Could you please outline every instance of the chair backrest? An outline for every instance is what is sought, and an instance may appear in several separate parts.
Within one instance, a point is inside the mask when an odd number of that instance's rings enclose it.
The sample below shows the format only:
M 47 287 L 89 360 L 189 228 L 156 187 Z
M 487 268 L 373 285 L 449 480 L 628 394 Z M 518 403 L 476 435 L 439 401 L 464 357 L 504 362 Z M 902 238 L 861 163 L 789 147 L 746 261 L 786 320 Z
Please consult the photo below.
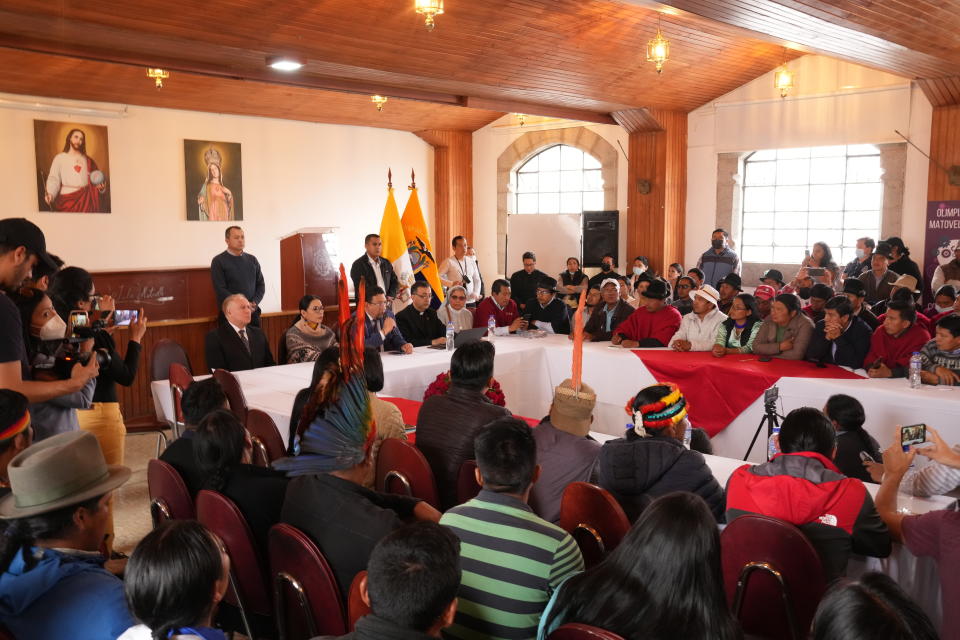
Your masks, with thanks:
M 576 623 L 563 624 L 548 636 L 548 640 L 625 640 L 622 636 L 593 626 Z
M 360 590 L 360 584 L 362 580 L 367 574 L 367 570 L 361 570 L 354 578 L 351 584 L 348 596 L 347 613 L 347 624 L 349 632 L 353 632 L 357 621 L 364 616 L 371 613 L 371 609 L 367 603 L 363 600 Z
M 171 363 L 175 362 L 184 366 L 188 371 L 192 372 L 192 368 L 187 354 L 183 347 L 175 341 L 167 338 L 164 338 L 157 341 L 152 348 L 150 356 L 150 361 L 151 381 L 161 380 L 166 379 L 169 373 L 169 367 Z
M 379 449 L 376 464 L 375 485 L 378 491 L 414 496 L 422 499 L 435 508 L 439 508 L 438 492 L 432 471 L 425 457 L 414 445 L 397 438 L 385 438 Z
M 193 378 L 190 372 L 185 366 L 178 362 L 173 362 L 169 365 L 167 378 L 170 386 L 173 398 L 175 416 L 176 420 L 179 425 L 184 425 L 184 420 L 181 402 L 184 391 L 192 384 Z
M 0 640 L 16 640 L 12 633 L 8 631 L 4 626 L 0 626 Z
M 598 486 L 584 482 L 573 482 L 566 487 L 561 498 L 560 526 L 573 536 L 581 550 L 587 568 L 597 564 L 619 544 L 630 528 L 630 523 L 622 507 L 610 493 Z
M 277 364 L 281 365 L 286 364 L 289 356 L 286 339 L 287 333 L 285 329 L 281 334 L 278 340 L 277 347 Z
M 195 513 L 193 501 L 181 476 L 174 467 L 159 459 L 150 459 L 147 466 L 148 493 L 151 500 L 151 513 L 154 527 L 167 520 L 194 519 Z
M 462 504 L 472 499 L 477 496 L 481 489 L 481 485 L 477 482 L 475 473 L 477 465 L 475 460 L 468 460 L 463 462 L 458 472 L 457 487 L 457 505 Z
M 281 523 L 271 527 L 268 538 L 268 555 L 273 584 L 274 603 L 280 637 L 286 640 L 305 640 L 317 636 L 339 636 L 348 632 L 343 605 L 337 583 L 331 568 L 321 552 L 308 536 L 293 526 Z
M 285 447 L 276 425 L 270 415 L 258 409 L 251 409 L 247 411 L 246 427 L 250 434 L 254 447 L 254 463 L 267 468 L 271 462 L 286 455 Z
M 242 389 L 238 380 L 234 374 L 229 371 L 222 369 L 215 369 L 212 376 L 219 382 L 227 398 L 230 410 L 244 425 L 246 422 L 246 415 L 248 411 L 247 403 Z
M 225 600 L 249 614 L 253 613 L 271 617 L 273 610 L 267 574 L 246 520 L 234 503 L 224 495 L 213 491 L 202 490 L 197 494 L 196 505 L 197 519 L 221 539 L 231 560 L 231 573 L 237 591 L 228 590 Z
M 749 514 L 737 518 L 726 526 L 720 537 L 723 574 L 726 593 L 734 614 L 739 618 L 745 634 L 781 638 L 805 638 L 817 606 L 826 588 L 826 581 L 820 558 L 810 542 L 799 529 L 790 524 L 768 516 Z

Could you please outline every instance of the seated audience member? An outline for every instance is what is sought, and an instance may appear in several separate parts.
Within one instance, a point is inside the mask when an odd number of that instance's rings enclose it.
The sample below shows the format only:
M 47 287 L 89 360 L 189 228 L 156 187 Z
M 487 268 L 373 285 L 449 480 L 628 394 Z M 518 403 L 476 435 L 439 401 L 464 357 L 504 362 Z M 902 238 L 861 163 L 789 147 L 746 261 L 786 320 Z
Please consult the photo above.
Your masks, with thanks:
M 511 289 L 510 282 L 504 279 L 498 279 L 493 282 L 491 289 L 491 295 L 478 304 L 475 314 L 474 327 L 486 327 L 491 316 L 495 319 L 496 326 L 495 335 L 506 335 L 526 328 L 526 323 L 521 316 L 516 302 L 511 297 Z
M 318 296 L 306 295 L 299 302 L 300 317 L 285 333 L 284 339 L 287 351 L 287 358 L 286 363 L 294 363 L 315 361 L 326 348 L 337 345 L 337 337 L 333 330 L 323 324 L 324 312 L 323 302 Z
M 589 436 L 597 396 L 593 389 L 583 382 L 579 390 L 574 389 L 571 380 L 567 378 L 556 388 L 549 413 L 533 431 L 541 473 L 530 494 L 530 505 L 538 515 L 549 522 L 558 523 L 560 518 L 560 504 L 564 489 L 572 482 L 594 482 L 597 474 L 597 460 L 600 450 L 600 444 Z
M 195 428 L 206 416 L 218 410 L 227 408 L 228 400 L 218 381 L 212 378 L 193 382 L 183 393 L 181 406 L 185 424 L 185 428 L 181 436 L 164 449 L 159 459 L 171 465 L 178 472 L 191 496 L 195 497 L 204 484 L 205 478 L 197 463 L 194 446 Z
M 960 531 L 960 512 L 944 510 L 934 510 L 921 515 L 905 515 L 897 510 L 897 494 L 900 483 L 912 463 L 917 451 L 912 448 L 905 454 L 899 440 L 899 428 L 896 429 L 896 441 L 883 453 L 884 475 L 876 499 L 877 510 L 890 531 L 894 540 L 902 542 L 915 557 L 931 557 L 936 561 L 939 571 L 942 613 L 941 636 L 944 640 L 957 640 L 960 636 L 960 608 L 956 607 L 960 594 L 960 574 L 955 570 L 960 564 L 960 545 L 956 544 Z M 960 467 L 960 455 L 953 455 L 950 460 L 950 466 Z
M 806 359 L 819 363 L 845 366 L 854 369 L 862 368 L 871 343 L 871 331 L 865 323 L 853 315 L 852 306 L 846 296 L 838 295 L 827 301 L 824 310 L 824 318 L 816 323 L 812 336 L 806 351 Z
M 717 307 L 722 313 L 726 314 L 732 304 L 733 299 L 742 291 L 742 282 L 740 276 L 735 273 L 729 273 L 718 284 L 719 301 Z
M 693 278 L 695 282 L 695 288 L 698 288 L 703 285 L 705 276 L 703 271 L 698 268 L 693 268 L 687 271 L 687 275 Z
M 873 460 L 879 462 L 881 457 L 879 444 L 863 427 L 865 420 L 865 412 L 861 403 L 854 397 L 842 394 L 835 394 L 828 399 L 823 412 L 833 425 L 836 431 L 836 452 L 833 458 L 834 463 L 841 473 L 849 477 L 868 482 L 872 481 L 870 474 L 863 464 L 861 454 L 866 453 Z
M 388 307 L 388 302 L 383 290 L 378 287 L 370 287 L 365 289 L 365 346 L 380 350 L 389 351 L 401 351 L 405 353 L 412 353 L 413 345 L 409 343 L 400 330 L 393 312 Z
M 0 389 L 0 499 L 10 493 L 8 474 L 7 469 L 11 460 L 32 443 L 33 439 L 33 430 L 31 426 L 31 418 L 28 408 L 29 404 L 27 398 L 18 392 L 7 389 Z
M 448 290 L 444 302 L 437 311 L 437 316 L 445 328 L 448 322 L 454 322 L 455 332 L 460 332 L 474 327 L 474 315 L 471 309 L 466 307 L 467 296 L 466 289 L 461 285 L 456 285 Z
M 678 279 L 684 275 L 683 267 L 678 263 L 672 263 L 668 266 L 666 279 L 670 292 L 671 298 L 675 297 L 675 291 Z
M 601 259 L 601 268 L 600 272 L 590 278 L 588 282 L 589 286 L 599 286 L 606 278 L 615 278 L 619 279 L 622 276 L 616 272 L 616 259 L 610 254 L 604 254 Z
M 566 305 L 556 296 L 556 280 L 546 276 L 538 284 L 535 291 L 535 298 L 527 301 L 524 311 L 525 317 L 529 318 L 530 327 L 557 334 L 569 334 L 569 319 Z
M 720 302 L 718 292 L 711 285 L 706 285 L 693 292 L 693 312 L 683 317 L 679 328 L 667 345 L 677 351 L 710 351 L 715 343 L 720 325 L 727 319 L 727 315 L 717 309 Z
M 960 243 L 956 243 L 953 249 L 953 259 L 945 264 L 937 265 L 931 280 L 931 291 L 937 291 L 942 286 L 946 284 L 952 285 L 960 291 Z
M 874 239 L 867 237 L 857 238 L 856 247 L 856 257 L 849 263 L 845 267 L 842 276 L 845 280 L 851 279 L 855 279 L 865 271 L 870 269 L 872 253 L 876 245 Z
M 264 333 L 260 328 L 251 325 L 252 306 L 243 294 L 234 294 L 224 300 L 222 307 L 226 322 L 207 333 L 205 341 L 205 352 L 207 365 L 211 369 L 224 369 L 230 371 L 240 371 L 276 365 Z
M 727 605 L 722 576 L 719 533 L 711 511 L 701 497 L 685 492 L 674 492 L 654 500 L 641 515 L 621 542 L 600 565 L 567 579 L 555 593 L 541 619 L 538 640 L 545 640 L 550 633 L 563 624 L 576 623 L 598 627 L 626 638 L 682 638 L 686 640 L 738 640 L 742 634 Z
M 588 324 L 592 314 L 596 312 L 601 308 L 602 298 L 601 290 L 598 288 L 592 288 L 588 290 L 583 310 L 584 328 Z M 572 311 L 570 320 L 571 332 L 574 325 L 574 320 L 573 313 L 575 313 L 575 306 Z M 632 312 L 632 308 L 629 310 Z
M 890 248 L 891 263 L 889 265 L 890 270 L 900 275 L 908 275 L 914 278 L 915 283 L 923 280 L 919 267 L 916 262 L 910 259 L 910 250 L 905 245 L 902 238 L 894 236 L 884 241 Z
M 495 405 L 486 398 L 485 391 L 493 375 L 495 351 L 493 344 L 485 340 L 460 346 L 452 355 L 450 369 L 450 389 L 444 394 L 430 396 L 424 401 L 418 413 L 416 443 L 430 464 L 437 482 L 441 509 L 445 510 L 456 504 L 456 488 L 460 467 L 465 461 L 474 459 L 473 441 L 480 428 L 498 418 L 510 415 L 509 409 Z
M 812 625 L 811 640 L 866 640 L 876 638 L 888 640 L 938 640 L 939 636 L 927 615 L 901 588 L 892 578 L 885 574 L 874 572 L 863 574 L 857 581 L 841 580 L 832 586 L 818 606 Z
M 649 259 L 645 256 L 641 255 L 635 257 L 630 272 L 626 275 L 627 277 L 629 290 L 635 290 L 640 277 L 647 273 L 649 269 Z
M 437 311 L 430 307 L 432 297 L 431 286 L 424 281 L 415 282 L 410 288 L 411 304 L 396 314 L 396 322 L 401 334 L 415 347 L 440 344 L 445 344 L 446 325 L 439 319 Z
M 754 354 L 793 360 L 798 360 L 804 357 L 814 329 L 812 321 L 801 312 L 799 299 L 795 295 L 788 293 L 781 293 L 774 300 L 769 317 L 763 321 L 753 345 Z
M 842 293 L 850 300 L 854 315 L 866 323 L 873 332 L 879 327 L 881 323 L 864 302 L 865 290 L 863 283 L 858 278 L 848 278 L 844 281 Z
M 954 313 L 954 305 L 957 299 L 957 293 L 955 288 L 951 285 L 943 285 L 935 293 L 934 301 L 923 310 L 924 315 L 934 320 L 938 316 L 942 314 L 948 315 Z
M 166 521 L 145 536 L 135 548 L 127 564 L 125 574 L 125 591 L 130 610 L 141 623 L 128 630 L 116 640 L 153 640 L 157 638 L 171 638 L 183 640 L 226 640 L 226 634 L 212 625 L 219 604 L 223 599 L 229 586 L 230 559 L 221 549 L 221 542 L 199 522 L 191 520 Z
M 523 268 L 511 274 L 508 284 L 512 292 L 512 299 L 516 302 L 518 309 L 522 311 L 527 301 L 534 298 L 536 287 L 543 278 L 549 276 L 536 268 L 536 256 L 534 252 L 529 251 L 522 253 L 522 260 Z M 486 326 L 486 317 L 484 317 L 484 326 Z
M 576 306 L 580 296 L 581 291 L 589 288 L 589 280 L 584 272 L 582 271 L 579 259 L 575 257 L 569 257 L 566 262 L 566 269 L 558 275 L 560 284 L 558 290 L 569 304 Z
M 388 535 L 378 543 L 371 554 L 366 575 L 359 583 L 360 598 L 370 607 L 370 613 L 359 619 L 353 632 L 340 637 L 341 640 L 423 640 L 442 637 L 441 630 L 451 625 L 457 610 L 457 593 L 461 580 L 460 542 L 449 528 L 430 522 L 421 522 L 403 527 Z M 335 640 L 334 636 L 322 636 L 313 640 Z
M 20 313 L 28 359 L 33 367 L 33 378 L 43 378 L 43 371 L 53 366 L 55 356 L 67 329 L 67 325 L 57 313 L 50 297 L 37 289 L 22 289 L 10 296 Z M 40 441 L 56 434 L 78 430 L 80 426 L 77 409 L 91 409 L 96 389 L 96 378 L 90 380 L 78 391 L 29 405 L 33 423 L 35 440 Z
M 864 362 L 864 367 L 871 378 L 905 377 L 908 372 L 910 358 L 913 353 L 921 350 L 930 338 L 929 333 L 916 325 L 916 312 L 913 305 L 900 301 L 894 301 L 889 306 L 882 326 L 875 330 L 871 338 L 871 345 Z
M 866 302 L 871 305 L 889 298 L 892 286 L 899 276 L 896 272 L 891 271 L 888 267 L 890 260 L 890 249 L 886 242 L 880 242 L 871 258 L 871 270 L 864 271 L 858 278 L 864 285 Z
M 653 280 L 642 295 L 640 307 L 635 311 L 615 330 L 611 339 L 612 343 L 621 345 L 625 348 L 648 347 L 665 347 L 679 328 L 682 317 L 677 309 L 664 303 L 667 293 L 666 284 L 659 280 Z
M 960 294 L 956 297 L 952 310 L 942 312 L 931 319 L 932 326 L 936 326 L 937 322 L 943 318 L 952 315 L 956 316 L 960 316 Z
M 888 556 L 891 549 L 890 534 L 880 518 L 869 494 L 861 481 L 841 474 L 832 461 L 836 446 L 836 430 L 825 415 L 816 409 L 806 407 L 792 410 L 784 420 L 779 433 L 779 453 L 771 461 L 758 465 L 743 465 L 730 476 L 726 489 L 727 523 L 749 512 L 775 517 L 795 525 L 809 538 L 821 557 L 828 580 L 844 574 L 850 553 L 880 557 Z
M 924 383 L 933 384 L 956 385 L 960 384 L 960 316 L 948 316 L 941 319 L 936 326 L 936 333 L 933 339 L 926 343 L 921 351 L 922 365 L 922 371 L 921 376 Z
M 413 518 L 437 521 L 440 515 L 433 507 L 417 499 L 399 495 L 378 493 L 363 487 L 373 472 L 372 449 L 376 427 L 372 418 L 369 395 L 361 371 L 352 370 L 345 374 L 341 365 L 334 367 L 317 403 L 317 413 L 299 441 L 299 455 L 276 460 L 272 466 L 291 477 L 281 511 L 281 521 L 293 525 L 308 535 L 317 545 L 329 563 L 345 602 L 352 581 L 358 572 L 365 568 L 371 551 L 381 538 L 402 525 L 402 519 Z
M 330 378 L 333 367 L 339 362 L 340 356 L 339 346 L 333 346 L 324 350 L 314 362 L 311 380 L 308 386 L 298 391 L 295 397 L 290 418 L 287 448 L 287 455 L 297 455 L 297 445 L 298 439 L 315 416 L 315 410 L 304 415 L 309 401 L 317 391 L 319 385 L 325 384 Z M 376 350 L 367 348 L 364 353 L 369 353 Z
M 252 464 L 252 444 L 246 429 L 231 412 L 221 409 L 208 415 L 197 425 L 193 439 L 193 445 L 198 467 L 205 479 L 202 488 L 215 491 L 224 495 L 234 502 L 244 517 L 260 549 L 265 555 L 267 547 L 267 535 L 270 528 L 280 521 L 280 513 L 288 482 L 287 477 L 281 472 Z
M 801 268 L 790 283 L 781 288 L 778 295 L 783 294 L 791 293 L 796 295 L 805 303 L 809 300 L 815 281 L 808 273 L 806 268 Z
M 767 285 L 774 289 L 775 293 L 784 287 L 785 283 L 783 280 L 783 276 L 781 271 L 774 269 L 767 269 L 761 275 L 759 279 L 761 285 Z
M 483 427 L 476 436 L 477 481 L 483 486 L 477 497 L 446 512 L 439 523 L 449 526 L 461 541 L 462 578 L 455 623 L 444 631 L 445 636 L 452 638 L 534 638 L 541 614 L 551 594 L 568 576 L 583 570 L 583 559 L 577 544 L 567 532 L 535 515 L 527 503 L 532 485 L 538 480 L 540 470 L 536 456 L 536 443 L 528 425 L 517 418 L 503 417 Z
M 754 296 L 759 314 L 760 320 L 764 320 L 769 317 L 773 301 L 778 294 L 776 289 L 768 285 L 760 285 L 755 288 L 753 296 Z
M 30 446 L 11 461 L 7 470 L 12 492 L 0 501 L 0 516 L 5 522 L 0 547 L 0 623 L 17 639 L 43 639 L 100 640 L 117 637 L 135 623 L 124 602 L 123 582 L 104 568 L 105 559 L 98 551 L 105 538 L 112 492 L 129 479 L 131 469 L 118 465 L 107 465 L 95 437 L 89 432 L 75 431 L 56 435 Z
M 608 441 L 602 446 L 600 454 L 599 484 L 617 498 L 631 522 L 635 521 L 650 500 L 674 491 L 690 491 L 705 499 L 717 522 L 723 522 L 724 494 L 700 452 L 683 447 L 686 428 L 690 427 L 685 398 L 674 383 L 662 383 L 643 388 L 628 405 L 634 422 L 623 438 Z
M 645 272 L 634 279 L 635 286 L 631 288 L 628 278 L 622 277 L 616 278 L 620 283 L 620 290 L 619 295 L 620 299 L 628 304 L 635 309 L 639 306 L 639 301 L 647 287 L 648 287 L 653 278 L 649 273 Z
M 729 316 L 718 326 L 712 350 L 714 357 L 721 357 L 731 354 L 744 354 L 752 353 L 754 341 L 762 323 L 762 319 L 754 295 L 740 293 L 734 300 L 731 306 Z
M 695 281 L 691 276 L 682 276 L 678 278 L 673 290 L 673 298 L 671 304 L 674 307 L 684 316 L 692 312 L 693 308 L 691 293 L 697 288 Z
M 910 276 L 900 276 L 892 285 L 889 298 L 878 302 L 871 308 L 872 312 L 880 319 L 885 311 L 890 301 L 897 300 L 903 300 L 914 304 L 919 315 L 921 308 L 917 301 L 920 292 L 916 289 L 916 281 Z M 930 331 L 929 318 L 923 316 L 926 320 L 926 324 L 921 325 L 926 329 Z
M 600 291 L 603 302 L 593 311 L 590 318 L 584 325 L 584 341 L 610 341 L 614 331 L 636 310 L 626 302 L 620 299 L 619 294 L 622 285 L 617 279 L 609 278 L 602 281 Z
M 824 313 L 826 302 L 835 295 L 832 288 L 822 283 L 816 283 L 811 289 L 809 299 L 809 303 L 801 309 L 811 320 L 815 324 L 824 319 Z

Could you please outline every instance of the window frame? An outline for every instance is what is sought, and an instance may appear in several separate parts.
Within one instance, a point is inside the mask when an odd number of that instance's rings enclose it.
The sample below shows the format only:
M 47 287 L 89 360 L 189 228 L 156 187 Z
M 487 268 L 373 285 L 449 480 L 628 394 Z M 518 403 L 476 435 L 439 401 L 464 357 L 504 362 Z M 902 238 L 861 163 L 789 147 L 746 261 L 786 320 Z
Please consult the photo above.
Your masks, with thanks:
M 558 142 L 540 149 L 517 166 L 512 172 L 513 189 L 511 215 L 573 215 L 580 214 L 584 211 L 603 210 L 605 198 L 602 161 L 592 154 L 574 145 Z M 554 149 L 559 149 L 560 156 L 556 169 L 542 171 L 538 164 L 536 170 L 524 171 L 534 161 L 538 162 L 542 155 Z M 573 150 L 582 155 L 579 168 L 565 169 L 563 164 L 564 148 Z M 563 172 L 580 172 L 580 189 L 564 189 Z M 576 211 L 564 211 L 563 198 L 564 194 L 579 194 L 580 209 Z M 541 173 L 557 173 L 556 190 L 551 189 L 541 190 Z M 537 190 L 533 191 L 521 189 L 521 175 L 537 175 Z M 544 211 L 543 195 L 550 197 L 556 195 L 556 210 Z M 522 206 L 522 199 L 533 195 L 537 197 L 536 211 L 529 211 L 528 203 Z M 596 188 L 590 189 L 586 188 L 588 172 L 594 173 L 598 182 L 594 183 Z M 584 201 L 587 194 L 591 194 L 595 199 L 597 207 L 584 207 Z M 586 166 L 588 157 L 592 166 Z

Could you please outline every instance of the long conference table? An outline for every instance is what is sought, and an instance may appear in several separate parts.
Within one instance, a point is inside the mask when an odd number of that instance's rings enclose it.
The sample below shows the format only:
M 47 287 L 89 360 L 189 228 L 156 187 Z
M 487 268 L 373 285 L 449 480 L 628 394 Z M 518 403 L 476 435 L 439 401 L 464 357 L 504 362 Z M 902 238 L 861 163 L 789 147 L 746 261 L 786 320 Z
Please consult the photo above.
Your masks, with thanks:
M 894 425 L 923 422 L 936 427 L 949 443 L 960 443 L 960 389 L 947 387 L 910 388 L 905 380 L 876 380 L 846 375 L 841 378 L 780 377 L 775 383 L 779 389 L 779 414 L 804 406 L 822 407 L 830 395 L 842 392 L 856 397 L 864 404 L 868 418 L 865 426 L 884 447 L 892 441 Z M 662 350 L 628 350 L 612 348 L 603 342 L 584 345 L 583 378 L 599 395 L 591 433 L 600 442 L 623 434 L 628 418 L 623 406 L 638 390 L 658 381 L 642 360 L 651 351 L 661 360 L 689 361 L 704 371 L 692 379 L 722 391 L 732 385 L 740 387 L 758 381 L 746 368 L 760 366 L 743 358 L 727 358 L 715 363 L 703 360 L 702 354 L 667 354 Z M 502 386 L 508 407 L 517 415 L 539 417 L 547 414 L 554 388 L 571 374 L 571 344 L 564 335 L 533 339 L 512 336 L 495 338 L 496 355 L 494 376 Z M 273 418 L 283 439 L 287 439 L 293 402 L 298 390 L 307 386 L 312 376 L 313 362 L 236 372 L 249 407 L 263 410 Z M 891 575 L 938 623 L 941 618 L 939 575 L 936 564 L 928 558 L 917 558 L 897 544 L 891 557 L 884 559 L 853 557 L 848 570 L 853 577 L 874 569 Z M 382 354 L 386 384 L 380 395 L 420 402 L 425 389 L 439 374 L 449 370 L 450 352 L 421 347 L 409 355 Z M 764 413 L 763 386 L 749 391 L 758 397 L 711 438 L 715 454 L 704 458 L 722 487 L 739 464 Z M 949 507 L 956 500 L 942 496 L 919 498 L 900 495 L 900 507 L 916 514 Z M 173 420 L 172 398 L 167 381 L 154 381 L 151 387 L 158 419 Z M 761 436 L 750 457 L 752 463 L 766 459 L 765 433 Z M 693 412 L 709 420 L 722 411 L 708 402 Z M 874 496 L 878 485 L 867 485 Z M 926 459 L 917 458 L 916 464 L 923 465 Z

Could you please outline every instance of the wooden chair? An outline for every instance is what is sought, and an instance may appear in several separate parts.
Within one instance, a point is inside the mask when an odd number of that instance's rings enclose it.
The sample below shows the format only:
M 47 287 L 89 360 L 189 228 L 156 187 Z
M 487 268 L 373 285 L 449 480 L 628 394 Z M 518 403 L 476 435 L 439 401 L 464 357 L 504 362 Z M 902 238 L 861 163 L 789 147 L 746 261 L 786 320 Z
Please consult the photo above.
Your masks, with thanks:
M 576 623 L 572 623 L 562 625 L 550 634 L 547 640 L 626 640 L 621 636 L 616 634 L 593 626 Z
M 168 380 L 172 396 L 175 420 L 172 430 L 172 434 L 174 439 L 179 437 L 185 427 L 185 421 L 181 405 L 183 394 L 188 387 L 193 383 L 193 378 L 189 370 L 183 365 L 177 362 L 174 362 L 169 365 Z
M 230 411 L 239 419 L 242 424 L 246 424 L 246 419 L 248 408 L 244 393 L 236 376 L 229 371 L 222 369 L 217 369 L 213 371 L 213 376 L 220 384 L 227 398 Z
M 278 632 L 282 640 L 307 640 L 316 636 L 339 636 L 347 633 L 347 624 L 339 588 L 331 568 L 321 552 L 308 536 L 293 526 L 281 523 L 271 527 L 268 539 L 268 552 L 270 568 L 273 579 L 273 594 Z
M 739 619 L 745 634 L 770 638 L 805 638 L 818 604 L 826 589 L 826 580 L 819 556 L 810 542 L 799 529 L 785 522 L 768 516 L 749 514 L 738 517 L 721 532 L 721 555 L 725 589 L 734 614 Z
M 192 374 L 192 367 L 188 355 L 182 346 L 175 341 L 167 338 L 164 338 L 157 341 L 152 348 L 150 356 L 150 361 L 151 381 L 161 380 L 165 379 L 168 374 L 170 364 L 175 363 L 181 364 Z
M 148 493 L 151 501 L 150 508 L 152 521 L 155 528 L 161 523 L 168 520 L 194 519 L 195 515 L 194 504 L 182 478 L 175 468 L 167 463 L 158 459 L 150 459 L 147 466 Z
M 271 462 L 286 455 L 284 444 L 274 421 L 267 413 L 257 409 L 251 409 L 247 411 L 246 426 L 252 440 L 254 452 L 253 463 L 263 467 L 269 467 Z
M 231 561 L 230 578 L 230 587 L 224 599 L 239 610 L 245 634 L 250 638 L 257 638 L 252 629 L 251 614 L 267 618 L 273 618 L 273 601 L 270 595 L 268 575 L 246 520 L 234 503 L 224 495 L 213 491 L 202 490 L 197 494 L 196 505 L 197 519 L 220 538 Z
M 382 443 L 377 457 L 375 477 L 375 485 L 378 491 L 419 497 L 435 508 L 439 508 L 438 492 L 432 471 L 425 457 L 414 445 L 396 438 L 386 438 Z
M 351 584 L 348 597 L 347 614 L 347 623 L 349 632 L 353 632 L 357 621 L 364 616 L 370 614 L 371 610 L 368 604 L 363 600 L 360 590 L 360 585 L 361 581 L 367 574 L 367 570 L 361 570 L 354 578 Z
M 467 460 L 462 464 L 458 473 L 457 486 L 457 505 L 462 504 L 472 499 L 477 496 L 481 489 L 481 485 L 477 482 L 475 473 L 477 465 L 475 460 Z
M 620 504 L 610 493 L 598 486 L 584 482 L 574 482 L 567 486 L 562 496 L 561 503 L 560 526 L 573 536 L 581 550 L 586 568 L 596 565 L 619 544 L 630 528 L 630 523 Z
M 277 347 L 277 364 L 282 365 L 287 364 L 289 353 L 287 346 L 286 339 L 287 329 L 281 333 L 281 334 L 278 340 Z

